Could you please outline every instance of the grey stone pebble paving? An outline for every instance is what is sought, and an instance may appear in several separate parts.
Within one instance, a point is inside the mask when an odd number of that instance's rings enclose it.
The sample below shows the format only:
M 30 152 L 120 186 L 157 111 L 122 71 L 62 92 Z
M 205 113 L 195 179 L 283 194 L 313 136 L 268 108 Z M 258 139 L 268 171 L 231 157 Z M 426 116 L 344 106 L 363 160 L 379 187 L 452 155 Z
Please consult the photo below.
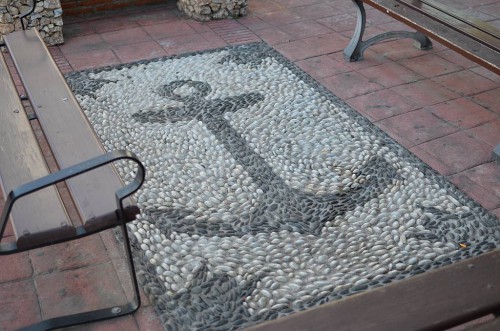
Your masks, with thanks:
M 138 220 L 130 225 L 142 284 L 156 305 L 166 330 L 234 330 L 272 319 L 401 279 L 494 249 L 500 242 L 500 222 L 467 197 L 304 73 L 266 45 L 259 43 L 71 74 L 66 77 L 106 149 L 130 149 L 140 156 L 148 171 L 146 182 L 136 197 L 143 211 Z M 118 164 L 118 171 L 126 181 L 132 176 L 134 169 L 125 164 Z

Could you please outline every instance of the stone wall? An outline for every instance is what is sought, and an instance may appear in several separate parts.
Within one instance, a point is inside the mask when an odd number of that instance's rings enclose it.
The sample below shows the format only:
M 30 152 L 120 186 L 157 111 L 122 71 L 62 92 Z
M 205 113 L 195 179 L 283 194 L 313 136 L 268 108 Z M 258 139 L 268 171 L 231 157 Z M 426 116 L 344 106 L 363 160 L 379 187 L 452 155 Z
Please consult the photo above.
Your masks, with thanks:
M 63 25 L 61 5 L 59 0 L 45 0 L 37 2 L 34 12 L 29 16 L 25 18 L 25 24 L 29 27 L 37 27 L 45 41 L 49 45 L 61 44 L 63 41 L 62 27 Z M 0 37 L 13 31 L 22 29 L 20 20 L 19 18 L 20 14 L 28 12 L 31 6 L 33 0 L 0 0 Z
M 177 4 L 179 9 L 189 17 L 201 21 L 206 21 L 214 19 L 230 18 L 228 17 L 236 18 L 247 14 L 247 0 L 178 0 Z

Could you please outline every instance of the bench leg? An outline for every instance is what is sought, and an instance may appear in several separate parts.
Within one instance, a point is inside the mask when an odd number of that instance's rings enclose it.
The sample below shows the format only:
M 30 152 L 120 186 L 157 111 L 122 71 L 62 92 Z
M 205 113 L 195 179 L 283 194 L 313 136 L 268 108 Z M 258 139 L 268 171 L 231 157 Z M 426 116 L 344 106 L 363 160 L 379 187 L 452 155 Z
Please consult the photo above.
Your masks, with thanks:
M 43 331 L 56 329 L 91 322 L 95 322 L 130 314 L 136 311 L 140 306 L 140 297 L 138 284 L 133 263 L 133 259 L 129 240 L 126 225 L 124 224 L 120 226 L 122 231 L 123 239 L 123 243 L 125 247 L 126 255 L 128 266 L 129 275 L 132 282 L 133 292 L 134 298 L 126 304 L 97 310 L 70 315 L 58 317 L 42 321 L 36 324 L 31 325 L 19 330 L 21 331 Z
M 493 151 L 493 158 L 495 162 L 499 165 L 500 165 L 500 142 L 495 148 Z
M 355 3 L 357 10 L 357 21 L 354 34 L 349 44 L 344 51 L 344 56 L 347 61 L 352 62 L 362 60 L 364 51 L 370 46 L 387 39 L 391 39 L 410 38 L 415 40 L 415 45 L 417 49 L 427 50 L 432 48 L 432 43 L 429 38 L 420 32 L 398 31 L 392 31 L 380 34 L 365 41 L 363 41 L 363 36 L 366 24 L 366 14 L 362 0 L 351 0 Z

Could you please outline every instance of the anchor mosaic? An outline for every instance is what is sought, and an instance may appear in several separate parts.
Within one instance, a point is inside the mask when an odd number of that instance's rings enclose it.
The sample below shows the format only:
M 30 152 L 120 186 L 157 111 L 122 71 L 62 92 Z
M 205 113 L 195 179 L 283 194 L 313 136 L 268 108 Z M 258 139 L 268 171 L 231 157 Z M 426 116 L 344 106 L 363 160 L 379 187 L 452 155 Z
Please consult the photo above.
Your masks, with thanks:
M 131 227 L 142 283 L 156 305 L 167 330 L 234 330 L 402 279 L 493 249 L 500 243 L 500 224 L 497 219 L 472 201 L 400 146 L 268 46 L 259 43 L 220 50 L 68 75 L 68 80 L 95 129 L 108 149 L 125 148 L 136 152 L 148 168 L 148 178 L 137 198 L 144 212 Z M 117 169 L 126 181 L 134 169 L 122 164 Z

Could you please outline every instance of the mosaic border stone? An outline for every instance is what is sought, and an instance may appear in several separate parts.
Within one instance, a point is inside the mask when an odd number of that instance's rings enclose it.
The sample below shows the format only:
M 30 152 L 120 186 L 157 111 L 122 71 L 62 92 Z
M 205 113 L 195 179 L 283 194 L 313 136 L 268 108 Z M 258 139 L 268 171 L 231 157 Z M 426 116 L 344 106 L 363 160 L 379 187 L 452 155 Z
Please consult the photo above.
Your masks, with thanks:
M 500 243 L 500 221 L 476 203 L 292 63 L 263 42 L 68 74 L 67 79 L 106 148 L 129 148 L 145 161 L 149 174 L 144 187 L 136 196 L 144 213 L 131 227 L 140 281 L 154 303 L 167 330 L 233 330 L 259 323 L 402 279 L 494 249 Z M 117 168 L 126 181 L 132 170 L 125 163 Z

